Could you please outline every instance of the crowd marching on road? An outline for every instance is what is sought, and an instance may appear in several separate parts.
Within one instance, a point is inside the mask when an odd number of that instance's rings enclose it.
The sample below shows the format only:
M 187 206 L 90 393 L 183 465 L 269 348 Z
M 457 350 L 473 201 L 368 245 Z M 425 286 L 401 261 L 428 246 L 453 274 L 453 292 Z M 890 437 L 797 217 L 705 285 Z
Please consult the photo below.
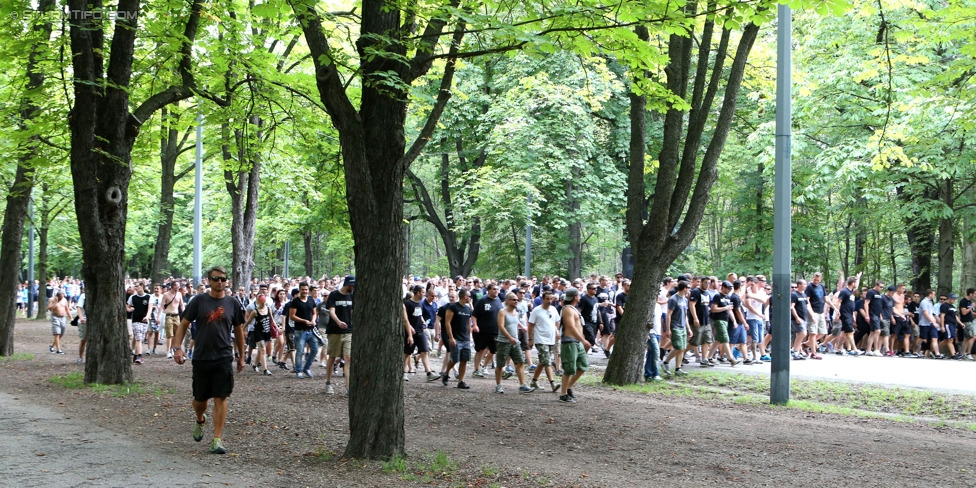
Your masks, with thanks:
M 210 452 L 226 452 L 220 438 L 235 374 L 250 368 L 256 374 L 272 377 L 277 370 L 302 380 L 316 377 L 316 364 L 325 371 L 324 393 L 336 395 L 337 377 L 347 382 L 350 374 L 355 276 L 287 279 L 277 276 L 234 287 L 223 268 L 213 267 L 195 288 L 189 280 L 172 278 L 153 285 L 141 280 L 128 280 L 125 303 L 133 364 L 143 364 L 149 356 L 163 356 L 180 364 L 191 358 L 193 367 L 194 440 L 202 440 L 208 402 L 213 399 L 214 438 Z M 449 386 L 453 377 L 457 389 L 471 390 L 470 378 L 485 378 L 493 368 L 494 393 L 505 394 L 504 382 L 515 375 L 522 395 L 545 389 L 561 402 L 576 403 L 574 385 L 589 367 L 588 354 L 612 355 L 616 329 L 626 310 L 630 282 L 619 273 L 613 278 L 592 274 L 586 279 L 569 280 L 550 276 L 493 280 L 459 276 L 453 278 L 408 276 L 403 279 L 403 380 L 409 382 L 422 366 L 426 380 Z M 802 278 L 791 284 L 790 308 L 791 360 L 820 360 L 827 354 L 862 356 L 972 360 L 976 332 L 973 317 L 974 288 L 967 288 L 961 298 L 953 292 L 939 297 L 933 290 L 907 291 L 905 285 L 889 285 L 876 280 L 871 287 L 861 286 L 861 274 L 847 278 L 840 272 L 835 286 L 829 291 L 819 271 L 808 282 Z M 662 280 L 648 329 L 644 376 L 648 382 L 685 374 L 688 364 L 703 368 L 760 364 L 769 361 L 771 286 L 761 274 L 743 276 L 731 272 L 724 278 L 686 274 Z M 83 282 L 53 279 L 46 287 L 53 339 L 49 352 L 64 355 L 60 341 L 69 324 L 76 326 L 80 340 L 77 363 L 84 363 L 86 315 Z M 25 283 L 18 294 L 18 308 L 24 310 L 38 293 Z M 443 359 L 437 372 L 431 358 Z

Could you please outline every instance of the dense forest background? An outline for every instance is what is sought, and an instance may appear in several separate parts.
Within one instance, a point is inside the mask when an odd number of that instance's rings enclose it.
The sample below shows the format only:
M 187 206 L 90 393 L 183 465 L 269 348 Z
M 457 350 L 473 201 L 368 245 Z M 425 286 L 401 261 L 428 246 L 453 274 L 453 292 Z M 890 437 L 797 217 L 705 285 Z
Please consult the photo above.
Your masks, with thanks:
M 857 1 L 841 12 L 797 11 L 794 21 L 793 253 L 795 276 L 864 272 L 867 277 L 954 290 L 976 285 L 976 158 L 974 154 L 974 9 L 963 2 Z M 621 271 L 621 252 L 628 244 L 625 222 L 630 123 L 630 65 L 612 50 L 559 49 L 555 43 L 459 59 L 450 91 L 452 95 L 426 147 L 408 171 L 405 188 L 406 273 L 421 275 L 473 274 L 506 278 L 524 272 L 526 226 L 532 226 L 532 274 L 572 275 Z M 211 19 L 197 35 L 197 84 L 234 90 L 221 95 L 226 105 L 196 96 L 159 110 L 146 120 L 133 148 L 125 242 L 125 270 L 133 278 L 191 275 L 195 133 L 198 114 L 203 116 L 204 178 L 203 263 L 231 263 L 234 257 L 233 223 L 253 221 L 253 276 L 353 273 L 353 249 L 339 139 L 316 97 L 309 51 L 297 25 L 276 2 L 239 7 L 235 18 Z M 11 190 L 20 161 L 32 170 L 38 277 L 80 275 L 82 253 L 73 200 L 67 118 L 72 109 L 70 52 L 63 17 L 53 12 L 44 17 L 16 16 L 38 6 L 12 1 L 3 28 L 0 110 L 9 128 L 0 139 L 4 198 Z M 762 27 L 746 68 L 735 115 L 699 231 L 669 272 L 770 272 L 772 249 L 772 195 L 775 56 L 775 21 Z M 136 44 L 133 87 L 145 97 L 181 74 L 168 63 L 182 36 L 165 23 L 167 9 L 186 11 L 185 2 L 154 2 L 141 12 L 141 26 L 150 32 Z M 408 86 L 407 141 L 413 140 L 436 103 L 444 61 L 435 61 L 430 73 Z M 647 173 L 655 172 L 663 110 L 647 105 Z M 357 16 L 354 9 L 337 7 L 330 21 L 337 30 Z M 466 49 L 490 44 L 487 33 L 465 37 Z M 30 66 L 44 81 L 35 87 L 22 75 Z M 283 270 L 285 242 L 290 244 L 290 269 Z M 252 203 L 246 188 L 259 185 Z M 35 28 L 50 19 L 47 31 Z

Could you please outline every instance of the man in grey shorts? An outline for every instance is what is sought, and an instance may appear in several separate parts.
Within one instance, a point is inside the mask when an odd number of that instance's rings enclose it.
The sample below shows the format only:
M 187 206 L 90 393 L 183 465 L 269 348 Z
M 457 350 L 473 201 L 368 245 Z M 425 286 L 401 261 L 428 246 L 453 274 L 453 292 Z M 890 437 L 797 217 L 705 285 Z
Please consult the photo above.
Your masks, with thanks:
M 67 322 L 67 317 L 70 315 L 68 301 L 65 299 L 63 291 L 58 291 L 55 297 L 51 299 L 46 309 L 51 312 L 51 328 L 53 337 L 53 341 L 49 348 L 50 353 L 64 354 L 61 348 L 60 339 L 64 333 Z
M 553 368 L 553 357 L 555 353 L 556 343 L 558 336 L 556 328 L 557 316 L 555 309 L 552 305 L 553 295 L 552 290 L 543 290 L 542 295 L 542 301 L 541 305 L 533 309 L 528 320 L 528 326 L 529 346 L 537 348 L 539 361 L 530 386 L 538 389 L 537 381 L 544 368 L 553 392 L 559 391 L 560 385 L 554 383 Z

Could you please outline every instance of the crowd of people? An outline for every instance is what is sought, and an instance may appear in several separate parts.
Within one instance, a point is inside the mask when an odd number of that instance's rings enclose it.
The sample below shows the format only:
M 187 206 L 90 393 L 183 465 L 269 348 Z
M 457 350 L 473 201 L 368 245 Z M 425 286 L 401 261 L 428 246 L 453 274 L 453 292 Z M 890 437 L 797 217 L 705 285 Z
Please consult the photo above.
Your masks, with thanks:
M 404 345 L 404 380 L 408 382 L 421 366 L 429 381 L 442 380 L 453 353 L 458 386 L 467 389 L 468 362 L 474 362 L 470 375 L 481 379 L 500 357 L 505 364 L 495 370 L 497 390 L 502 391 L 500 379 L 531 372 L 531 383 L 519 382 L 522 393 L 538 388 L 539 375 L 545 370 L 552 389 L 565 368 L 560 363 L 564 304 L 577 311 L 587 352 L 611 355 L 616 327 L 623 315 L 631 282 L 618 273 L 615 277 L 591 275 L 588 279 L 568 280 L 550 276 L 492 280 L 474 277 L 426 278 L 410 276 L 403 278 L 405 336 Z M 794 360 L 821 359 L 824 354 L 972 359 L 974 340 L 973 312 L 974 288 L 969 288 L 961 298 L 953 292 L 936 298 L 935 291 L 909 292 L 904 284 L 887 286 L 879 280 L 870 287 L 860 285 L 860 275 L 839 279 L 832 291 L 827 289 L 819 272 L 808 282 L 802 279 L 791 284 L 791 355 Z M 693 361 L 700 366 L 758 364 L 769 360 L 771 333 L 769 311 L 772 288 L 762 274 L 742 278 L 731 272 L 725 279 L 687 274 L 663 280 L 649 332 L 645 377 L 649 380 L 683 372 L 681 366 Z M 326 369 L 326 389 L 333 394 L 332 374 L 348 375 L 352 328 L 353 277 L 283 279 L 277 276 L 226 290 L 245 307 L 246 363 L 258 373 L 271 376 L 275 366 L 300 378 L 314 378 L 314 363 Z M 185 308 L 195 295 L 208 292 L 208 282 L 194 286 L 186 279 L 170 279 L 153 286 L 142 280 L 127 281 L 126 300 L 133 362 L 141 365 L 150 354 L 171 357 L 179 345 L 192 357 L 196 328 L 193 322 L 183 344 L 173 344 L 173 335 Z M 46 287 L 54 337 L 50 352 L 63 354 L 59 341 L 73 315 L 84 340 L 84 291 L 79 280 L 51 280 Z M 440 372 L 433 372 L 431 357 L 446 359 Z M 566 291 L 577 290 L 577 304 L 566 301 Z M 23 304 L 28 303 L 29 287 L 23 284 Z M 79 347 L 78 363 L 83 362 L 84 349 Z

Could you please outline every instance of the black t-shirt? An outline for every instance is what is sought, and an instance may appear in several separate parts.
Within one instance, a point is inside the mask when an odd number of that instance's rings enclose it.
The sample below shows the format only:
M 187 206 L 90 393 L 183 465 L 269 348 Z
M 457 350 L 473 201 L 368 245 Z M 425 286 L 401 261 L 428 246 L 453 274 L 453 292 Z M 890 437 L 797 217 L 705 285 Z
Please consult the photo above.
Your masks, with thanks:
M 451 311 L 453 315 L 450 326 L 453 337 L 457 342 L 466 342 L 471 340 L 468 331 L 469 320 L 472 314 L 470 307 L 466 305 L 461 305 L 458 301 L 449 305 L 445 308 Z M 445 337 L 445 341 L 450 339 Z
M 865 299 L 859 299 L 855 301 L 856 317 L 856 323 L 858 327 L 864 329 L 868 328 L 868 324 L 862 312 L 864 308 Z
M 442 307 L 438 307 L 437 311 L 437 315 L 440 319 L 441 327 L 441 335 L 446 337 L 446 330 L 447 332 L 446 323 L 446 312 L 448 308 L 452 305 L 449 303 Z
M 700 288 L 691 289 L 688 299 L 691 302 L 689 306 L 694 306 L 697 317 L 701 326 L 709 325 L 709 318 L 708 307 L 710 300 L 707 291 L 703 290 Z M 693 325 L 694 321 L 689 314 L 689 324 Z
M 805 289 L 805 293 L 809 300 L 809 303 L 814 313 L 818 314 L 822 314 L 824 311 L 826 291 L 822 284 L 816 285 L 809 283 Z
M 233 327 L 244 324 L 244 310 L 239 301 L 234 296 L 226 296 L 220 299 L 212 297 L 209 293 L 195 295 L 186 306 L 183 318 L 191 322 L 196 321 L 197 331 L 195 338 L 193 361 L 202 361 L 230 359 L 234 356 L 233 344 L 231 334 Z
M 957 310 L 954 304 L 946 302 L 940 305 L 939 313 L 944 315 L 944 322 L 946 327 L 953 326 L 957 325 Z
M 302 301 L 300 297 L 296 297 L 292 300 L 290 308 L 295 311 L 295 317 L 303 320 L 294 322 L 294 327 L 296 331 L 306 331 L 311 329 L 313 325 L 308 325 L 303 321 L 311 321 L 314 315 L 315 307 L 315 301 L 310 297 L 306 297 L 305 301 Z
M 733 318 L 737 323 L 739 320 L 739 314 L 741 314 L 742 307 L 742 303 L 740 298 L 738 294 L 733 292 L 729 296 L 733 306 L 733 308 L 731 311 L 733 314 Z M 744 325 L 739 323 L 738 325 Z
M 728 295 L 718 293 L 710 300 L 709 310 L 711 310 L 711 305 L 714 305 L 718 307 L 725 307 L 732 304 L 731 300 Z M 729 310 L 724 310 L 719 312 L 709 312 L 710 320 L 730 322 Z
M 959 302 L 959 309 L 970 308 L 970 311 L 967 313 L 963 313 L 959 316 L 962 322 L 967 323 L 973 321 L 974 319 L 972 308 L 973 304 L 972 301 L 965 297 L 962 297 Z
M 887 320 L 891 320 L 893 313 L 894 299 L 886 294 L 883 294 L 880 299 L 882 307 L 881 312 L 881 318 Z
M 335 315 L 341 321 L 347 324 L 347 329 L 341 329 L 335 321 L 330 321 L 326 329 L 327 334 L 335 334 L 352 333 L 353 329 L 352 317 L 353 305 L 353 293 L 345 294 L 341 293 L 340 290 L 335 290 L 330 293 L 327 302 L 327 308 L 331 309 L 334 308 Z
M 792 291 L 791 294 L 791 302 L 794 306 L 793 309 L 795 312 L 797 317 L 802 321 L 807 321 L 807 308 L 808 300 L 807 296 L 796 291 Z
M 149 311 L 149 307 L 151 298 L 151 295 L 147 294 L 137 294 L 129 296 L 128 302 L 133 308 L 131 315 L 134 321 L 139 322 L 144 321 Z
M 617 294 L 615 299 L 616 305 L 620 307 L 622 311 L 626 309 L 626 303 L 628 296 L 626 292 L 621 292 Z M 618 325 L 621 322 L 623 317 L 622 313 L 618 312 L 615 320 Z
M 477 301 L 472 314 L 477 322 L 479 333 L 483 334 L 494 335 L 498 333 L 498 326 L 497 322 L 498 312 L 504 307 L 501 301 L 497 296 L 494 300 L 486 296 Z
M 578 309 L 585 323 L 590 324 L 597 324 L 599 320 L 598 315 L 598 298 L 595 296 L 591 297 L 586 294 L 581 294 L 578 305 Z
M 285 303 L 282 309 L 282 316 L 284 317 L 285 325 L 285 329 L 286 333 L 294 330 L 294 323 L 291 321 L 290 316 L 291 300 Z
M 854 320 L 855 307 L 856 307 L 853 293 L 848 287 L 843 287 L 838 294 L 838 298 L 841 318 L 852 323 Z
M 909 301 L 906 306 L 908 313 L 911 314 L 913 320 L 914 320 L 915 324 L 919 324 L 919 315 L 918 311 L 919 307 L 919 304 L 913 301 Z
M 403 300 L 406 311 L 407 318 L 415 334 L 423 331 L 425 325 L 423 316 L 423 312 L 420 302 L 415 302 L 409 298 Z
M 609 288 L 598 287 L 596 296 L 599 305 L 598 312 L 602 323 L 606 324 L 610 321 L 608 315 L 612 308 L 613 302 L 610 302 L 611 306 L 603 305 L 610 301 L 611 293 Z
M 871 318 L 879 317 L 880 318 L 883 306 L 883 295 L 879 292 L 872 288 L 867 292 L 866 299 L 870 301 L 868 305 L 868 311 Z

